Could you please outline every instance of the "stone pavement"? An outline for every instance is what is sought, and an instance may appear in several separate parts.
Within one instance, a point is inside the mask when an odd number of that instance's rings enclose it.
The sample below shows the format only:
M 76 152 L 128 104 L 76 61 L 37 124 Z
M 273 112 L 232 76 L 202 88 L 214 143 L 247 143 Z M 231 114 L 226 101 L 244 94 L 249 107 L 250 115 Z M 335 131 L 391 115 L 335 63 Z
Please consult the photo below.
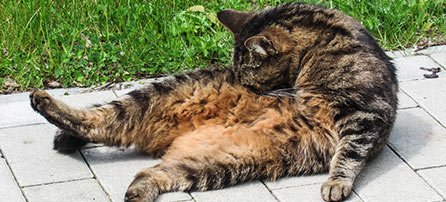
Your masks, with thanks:
M 128 185 L 138 170 L 157 164 L 160 160 L 150 158 L 131 149 L 120 149 L 91 145 L 72 155 L 63 155 L 52 150 L 52 141 L 56 128 L 30 109 L 27 93 L 16 94 L 0 96 L 0 201 L 11 202 L 25 201 L 34 202 L 121 201 Z M 398 117 L 388 144 L 378 158 L 367 164 L 355 183 L 354 191 L 347 201 L 361 202 L 410 201 L 418 202 L 422 201 L 433 202 L 446 200 L 446 72 L 446 46 L 439 46 L 420 51 L 389 52 L 397 67 L 400 84 Z M 186 201 L 191 202 L 224 202 L 228 201 L 239 202 L 268 202 L 321 201 L 320 187 L 327 177 L 327 173 L 318 175 L 282 178 L 276 182 L 256 181 L 220 190 L 204 192 L 162 194 L 156 202 Z M 58 89 L 48 91 L 53 95 L 75 106 L 80 107 L 109 101 L 131 90 L 101 91 L 82 93 L 83 89 Z M 428 73 L 419 67 L 442 67 L 439 78 L 427 79 L 422 75 Z M 141 82 L 133 82 L 131 89 L 141 86 Z

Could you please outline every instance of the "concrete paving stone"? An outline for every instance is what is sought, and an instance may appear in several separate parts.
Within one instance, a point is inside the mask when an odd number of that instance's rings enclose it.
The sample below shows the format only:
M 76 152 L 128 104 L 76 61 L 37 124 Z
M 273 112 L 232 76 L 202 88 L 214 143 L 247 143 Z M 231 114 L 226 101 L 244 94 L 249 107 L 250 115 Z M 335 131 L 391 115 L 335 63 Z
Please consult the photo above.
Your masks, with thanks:
M 3 95 L 0 96 L 0 106 L 15 102 L 26 101 L 30 100 L 29 99 L 29 92 L 22 92 L 24 93 L 19 93 Z
M 144 154 L 138 152 L 133 149 L 123 149 L 104 147 L 97 148 L 84 149 L 82 152 L 87 160 L 92 170 L 101 184 L 114 202 L 118 202 L 122 201 L 129 184 L 130 184 L 137 173 L 144 168 L 151 167 L 161 162 L 161 160 L 151 158 Z M 160 195 L 157 202 L 164 202 L 179 201 L 192 200 L 189 194 L 182 192 L 175 192 L 173 193 L 168 193 Z
M 388 142 L 395 150 L 412 168 L 417 169 L 436 166 L 446 165 L 446 159 L 444 155 L 446 152 L 446 129 L 443 127 L 427 113 L 422 108 L 414 108 L 412 109 L 398 110 L 395 124 Z
M 158 82 L 163 80 L 168 77 L 162 77 L 158 78 L 153 78 L 143 79 L 136 81 L 126 82 L 119 84 L 121 87 L 116 88 L 119 89 L 115 91 L 118 97 L 122 96 L 132 91 L 137 89 L 144 88 L 144 87 L 152 82 Z
M 20 189 L 15 181 L 13 176 L 8 167 L 5 160 L 4 159 L 0 159 L 0 192 L 1 200 L 4 201 L 18 202 L 20 201 L 25 202 L 25 200 L 20 190 Z
M 12 102 L 0 105 L 0 128 L 11 127 L 16 127 L 16 126 L 33 124 L 42 123 L 47 123 L 46 119 L 45 119 L 33 110 L 30 105 L 30 102 L 28 101 Z
M 3 95 L 0 96 L 0 106 L 6 104 L 14 102 L 29 101 L 29 93 L 31 92 L 27 91 L 29 92 L 24 92 L 11 94 Z M 79 88 L 75 87 L 77 88 L 66 88 L 50 89 L 46 90 L 47 92 L 53 96 L 57 96 L 56 97 L 64 95 L 70 95 L 84 93 L 88 92 L 90 90 L 87 88 Z
M 120 97 L 132 91 L 137 90 L 134 88 L 129 88 L 125 89 L 116 91 L 115 92 L 118 97 Z
M 57 97 L 62 96 L 74 95 L 79 94 L 87 93 L 92 92 L 92 89 L 90 88 L 86 88 L 74 87 L 72 88 L 63 88 L 51 89 L 47 89 L 46 91 L 53 96 Z
M 109 202 L 107 195 L 103 191 L 97 181 L 93 179 L 86 179 L 88 180 L 83 180 L 51 184 L 38 186 L 28 187 L 24 188 L 24 192 L 29 202 L 89 202 L 93 201 L 98 202 Z
M 427 80 L 412 82 L 401 82 L 400 86 L 404 91 L 418 103 L 428 112 L 432 115 L 444 125 L 442 126 L 446 126 L 446 102 L 445 104 L 446 96 L 446 77 L 442 78 L 432 79 Z
M 184 192 L 167 192 L 169 193 L 164 193 L 160 195 L 159 196 L 156 200 L 155 202 L 186 202 L 193 201 L 191 197 L 188 193 Z M 117 200 L 120 201 L 122 200 Z
M 445 70 L 446 66 L 446 52 L 442 53 L 436 53 L 431 55 L 432 58 L 439 64 L 443 67 L 443 71 Z
M 321 173 L 321 174 L 298 176 L 287 177 L 281 178 L 274 182 L 266 181 L 265 180 L 265 185 L 270 189 L 276 189 L 292 187 L 307 185 L 316 184 L 320 184 L 324 182 L 328 179 L 328 173 Z
M 434 168 L 417 171 L 435 190 L 441 194 L 443 198 L 446 198 L 446 167 L 437 167 L 439 168 Z
M 269 191 L 263 184 L 262 182 L 258 181 L 252 181 L 246 183 L 234 186 L 229 187 L 219 190 L 215 190 L 203 192 L 191 192 L 191 196 L 192 195 L 196 202 L 242 202 L 240 201 L 247 202 L 271 202 L 278 201 L 274 197 Z
M 21 126 L 22 125 L 26 125 L 42 123 L 48 123 L 44 118 L 33 110 L 30 105 L 29 97 L 29 93 L 24 93 L 19 95 L 15 98 L 10 97 L 6 104 L 0 104 L 0 114 L 3 114 L 0 117 L 0 128 Z M 88 107 L 94 104 L 102 104 L 110 101 L 116 98 L 115 94 L 111 91 L 103 91 L 91 93 L 79 94 L 64 96 L 63 91 L 59 91 L 51 90 L 53 91 L 48 91 L 51 95 L 65 102 L 71 106 L 80 108 L 84 107 Z M 16 102 L 11 100 L 19 100 Z
M 426 74 L 430 74 L 430 72 L 429 71 L 421 70 L 420 67 L 432 68 L 433 67 L 439 67 L 439 65 L 433 61 L 430 57 L 422 55 L 418 55 L 420 56 L 414 56 L 399 58 L 394 59 L 393 62 L 397 69 L 397 76 L 399 81 L 405 81 L 418 80 L 427 79 L 422 75 Z M 445 77 L 446 77 L 446 73 L 443 71 L 439 73 L 436 74 L 438 74 L 440 78 Z
M 321 192 L 320 192 L 322 184 L 315 184 L 311 185 L 303 186 L 287 188 L 282 189 L 272 190 L 272 192 L 277 198 L 280 202 L 312 202 L 323 201 L 321 196 Z M 343 202 L 362 202 L 362 201 L 353 191 L 352 194 Z
M 429 55 L 437 53 L 446 53 L 446 45 L 441 45 L 439 46 L 435 46 L 431 47 L 421 50 L 417 51 L 417 53 L 420 53 Z
M 95 104 L 104 104 L 109 102 L 117 98 L 115 94 L 110 90 L 106 91 L 101 91 L 89 93 L 78 94 L 66 96 L 60 96 L 55 98 L 57 98 L 70 106 L 78 108 L 84 108 L 89 107 Z
M 398 97 L 398 109 L 413 108 L 418 106 L 418 104 L 411 98 L 405 93 L 401 90 L 400 90 L 397 95 Z
M 364 202 L 400 201 L 409 202 L 432 201 L 438 201 L 443 199 L 434 190 L 394 153 L 386 146 L 378 157 L 374 160 L 367 163 L 355 182 L 354 189 L 355 192 Z
M 78 152 L 70 155 L 66 155 L 58 153 L 52 149 L 53 138 L 56 131 L 56 127 L 49 124 L 35 125 L 3 129 L 0 130 L 0 147 L 3 153 L 15 175 L 20 186 L 27 186 L 39 184 L 56 182 L 79 179 L 91 178 L 93 176 L 88 167 L 81 156 Z
M 391 51 L 387 51 L 385 52 L 387 56 L 388 56 L 394 59 L 404 57 L 413 56 L 415 54 L 414 49 L 407 49 L 405 50 Z

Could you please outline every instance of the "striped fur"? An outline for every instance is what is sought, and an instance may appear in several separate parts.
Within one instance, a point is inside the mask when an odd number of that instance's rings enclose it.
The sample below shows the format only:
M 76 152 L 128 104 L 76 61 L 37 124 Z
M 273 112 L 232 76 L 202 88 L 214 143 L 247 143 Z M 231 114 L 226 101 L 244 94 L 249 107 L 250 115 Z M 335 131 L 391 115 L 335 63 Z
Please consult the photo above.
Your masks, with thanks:
M 338 11 L 300 3 L 291 3 L 260 12 L 246 12 L 227 10 L 217 13 L 221 23 L 234 33 L 234 53 L 232 66 L 220 69 L 204 69 L 178 74 L 135 91 L 107 104 L 85 109 L 72 108 L 50 96 L 44 91 L 37 90 L 30 93 L 31 107 L 61 129 L 54 141 L 54 149 L 65 153 L 75 151 L 90 141 L 107 145 L 126 147 L 131 145 L 153 156 L 162 157 L 163 161 L 157 166 L 139 171 L 126 194 L 125 201 L 154 201 L 160 193 L 174 191 L 202 191 L 221 188 L 254 179 L 274 180 L 282 176 L 309 174 L 329 171 L 329 178 L 321 188 L 322 198 L 327 201 L 339 201 L 345 199 L 351 192 L 354 180 L 367 160 L 377 155 L 384 145 L 392 127 L 395 116 L 397 84 L 392 64 L 367 31 L 351 18 Z

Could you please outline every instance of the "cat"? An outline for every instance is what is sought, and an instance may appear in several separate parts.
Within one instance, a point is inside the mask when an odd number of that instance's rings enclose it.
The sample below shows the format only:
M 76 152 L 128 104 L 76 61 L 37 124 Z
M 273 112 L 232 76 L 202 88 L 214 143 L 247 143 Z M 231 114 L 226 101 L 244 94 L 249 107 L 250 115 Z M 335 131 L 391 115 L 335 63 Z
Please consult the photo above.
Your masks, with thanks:
M 322 199 L 326 201 L 340 201 L 346 199 L 352 191 L 353 183 L 366 162 L 377 155 L 385 144 L 394 122 L 396 112 L 398 87 L 393 64 L 366 30 L 357 22 L 340 11 L 303 3 L 287 3 L 264 11 L 250 12 L 223 10 L 217 14 L 219 21 L 234 34 L 233 61 L 229 67 L 200 69 L 173 75 L 160 82 L 154 82 L 141 89 L 135 90 L 107 104 L 99 105 L 86 109 L 75 109 L 52 97 L 43 90 L 34 90 L 30 95 L 31 107 L 60 129 L 54 140 L 54 149 L 64 153 L 74 152 L 89 142 L 112 146 L 127 147 L 131 145 L 153 156 L 162 158 L 162 162 L 154 167 L 140 170 L 128 188 L 124 200 L 128 202 L 154 201 L 160 193 L 175 191 L 202 191 L 222 188 L 255 179 L 275 180 L 281 177 L 329 172 L 329 177 L 321 188 Z

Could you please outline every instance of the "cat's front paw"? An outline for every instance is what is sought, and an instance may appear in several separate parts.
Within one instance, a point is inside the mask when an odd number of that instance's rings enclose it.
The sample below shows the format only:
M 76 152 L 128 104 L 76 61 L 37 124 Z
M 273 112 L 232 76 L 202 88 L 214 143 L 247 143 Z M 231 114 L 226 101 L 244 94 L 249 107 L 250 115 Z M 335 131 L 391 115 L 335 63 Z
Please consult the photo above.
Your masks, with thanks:
M 330 180 L 330 179 L 324 183 L 321 188 L 321 192 L 323 200 L 328 201 L 341 201 L 345 199 L 349 196 L 352 191 L 353 182 L 350 180 L 340 179 Z
M 155 201 L 155 200 L 159 194 L 159 189 L 157 184 L 150 179 L 146 177 L 137 177 L 131 184 L 128 189 L 125 195 L 124 201 L 127 202 L 151 202 Z
M 34 110 L 43 115 L 42 113 L 45 113 L 46 115 L 46 109 L 51 103 L 52 97 L 46 92 L 42 90 L 36 89 L 32 91 L 29 96 L 30 98 L 31 106 Z

